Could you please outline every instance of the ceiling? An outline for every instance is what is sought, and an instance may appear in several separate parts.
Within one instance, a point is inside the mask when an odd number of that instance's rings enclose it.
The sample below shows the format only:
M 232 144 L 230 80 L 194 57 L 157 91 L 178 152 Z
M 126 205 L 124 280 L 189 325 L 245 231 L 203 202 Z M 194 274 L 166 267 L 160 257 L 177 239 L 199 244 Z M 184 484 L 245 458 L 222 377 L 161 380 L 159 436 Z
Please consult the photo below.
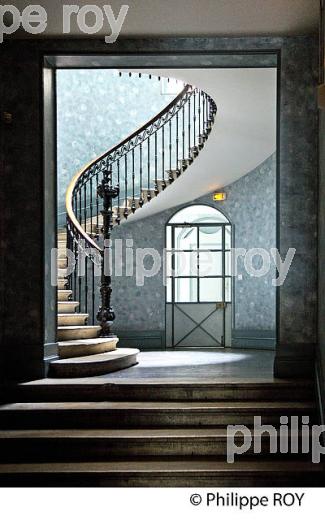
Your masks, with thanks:
M 185 173 L 176 180 L 170 187 L 133 215 L 129 217 L 130 220 L 141 218 L 192 200 L 232 183 L 255 168 L 276 151 L 276 98 L 277 72 L 275 68 L 265 68 L 251 69 L 186 69 L 182 70 L 150 69 L 148 73 L 169 77 L 173 77 L 200 88 L 209 94 L 217 102 L 218 111 L 213 129 L 202 151 Z
M 294 35 L 309 34 L 317 31 L 318 27 L 319 7 L 319 0 L 146 0 L 87 0 L 87 2 L 62 0 L 37 0 L 36 4 L 46 8 L 48 16 L 48 26 L 44 34 L 37 36 L 62 36 L 62 5 L 67 4 L 104 6 L 110 4 L 116 17 L 122 4 L 130 5 L 122 30 L 120 37 L 176 36 L 223 36 L 260 35 Z M 15 0 L 14 4 L 21 10 L 32 2 L 29 0 Z M 75 23 L 71 24 L 71 36 L 78 36 L 82 34 Z M 108 23 L 99 34 L 110 35 Z M 27 34 L 21 31 L 20 36 Z

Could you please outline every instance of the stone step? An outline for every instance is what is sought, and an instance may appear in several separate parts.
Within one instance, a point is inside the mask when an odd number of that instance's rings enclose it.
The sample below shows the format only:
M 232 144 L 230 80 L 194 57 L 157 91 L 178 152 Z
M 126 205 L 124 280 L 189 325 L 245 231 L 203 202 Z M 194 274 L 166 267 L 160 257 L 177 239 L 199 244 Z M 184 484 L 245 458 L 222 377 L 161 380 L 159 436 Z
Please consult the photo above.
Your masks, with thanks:
M 62 258 L 58 258 L 57 263 L 58 268 L 61 269 L 65 269 L 67 266 L 67 260 L 68 259 L 60 257 Z
M 95 338 L 98 337 L 101 330 L 100 326 L 79 326 L 59 326 L 57 332 L 59 342 L 60 341 Z
M 49 459 L 56 462 L 87 461 L 105 461 L 114 459 L 127 458 L 140 459 L 144 457 L 196 457 L 216 457 L 227 460 L 227 445 L 230 435 L 226 428 L 216 428 L 172 429 L 106 429 L 18 430 L 0 431 L 0 462 L 39 462 Z M 285 458 L 295 458 L 302 457 L 301 450 L 302 433 L 294 437 L 289 436 L 289 447 L 292 437 L 298 444 L 299 453 L 292 454 L 270 453 L 270 438 L 268 434 L 263 434 L 261 440 L 261 451 L 254 453 L 254 447 L 259 439 L 258 434 L 251 430 L 251 445 L 245 453 L 245 457 L 261 458 L 268 455 L 270 459 Z M 241 446 L 244 438 L 238 433 L 231 441 Z M 280 447 L 280 435 L 278 431 L 277 436 L 277 446 Z M 236 455 L 234 460 L 239 460 L 240 456 Z M 281 438 L 286 442 L 286 435 Z
M 154 189 L 143 189 L 141 193 L 142 199 L 143 197 L 144 203 L 145 203 L 150 200 L 156 197 L 156 195 Z M 150 198 L 147 197 L 150 196 Z M 154 184 L 154 181 L 153 182 Z
M 316 486 L 321 487 L 324 483 L 324 465 L 301 461 L 269 461 L 241 460 L 231 464 L 218 460 L 194 460 L 190 459 L 166 460 L 157 458 L 153 460 L 135 461 L 83 462 L 58 463 L 46 462 L 34 464 L 0 464 L 0 486 L 35 486 L 39 487 L 50 486 L 74 486 L 141 487 L 210 487 L 214 489 L 219 486 L 225 487 L 252 486 Z
M 179 169 L 174 169 L 170 170 L 167 170 L 166 173 L 166 178 L 169 179 L 170 183 L 170 184 L 174 181 L 180 176 L 181 172 L 181 170 Z
M 61 326 L 81 325 L 85 325 L 88 318 L 89 318 L 89 314 L 81 313 L 62 313 L 58 314 L 58 325 Z
M 96 338 L 94 339 L 75 340 L 60 342 L 58 344 L 58 348 L 59 358 L 64 359 L 74 357 L 79 357 L 88 356 L 96 354 L 100 354 L 105 352 L 109 352 L 115 350 L 118 342 L 118 338 Z
M 60 290 L 64 290 L 66 287 L 68 283 L 68 280 L 65 278 L 59 278 L 57 281 L 57 288 Z
M 57 428 L 87 428 L 91 424 L 93 428 L 124 428 L 215 427 L 226 426 L 230 424 L 250 426 L 254 424 L 254 416 L 260 417 L 263 424 L 278 425 L 281 416 L 309 416 L 311 425 L 315 415 L 315 403 L 277 402 L 113 402 L 71 402 L 19 403 L 0 406 L 0 429 L 13 429 L 22 428 L 26 429 L 51 428 L 54 420 Z M 88 368 L 88 375 L 90 375 L 92 363 L 95 374 L 101 362 L 107 362 L 105 369 L 110 367 L 109 362 L 119 357 L 121 350 L 125 353 L 126 358 L 133 356 L 135 364 L 138 351 L 134 349 L 118 349 L 110 353 L 66 360 L 52 361 L 50 368 L 51 376 L 73 377 L 81 371 L 83 367 Z
M 59 289 L 57 293 L 58 297 L 58 301 L 69 301 L 70 298 L 72 294 L 72 292 L 73 291 L 64 289 L 65 290 Z
M 128 197 L 126 202 L 127 208 L 128 206 L 131 210 L 133 203 L 134 203 L 136 209 L 138 209 L 140 206 L 139 201 L 140 203 L 140 198 L 135 196 L 134 201 L 132 197 Z M 125 205 L 126 204 L 121 204 L 121 206 Z
M 157 184 L 159 191 L 160 192 L 164 191 L 171 183 L 168 179 L 168 178 L 167 174 L 165 180 L 161 179 L 159 179 L 157 180 Z
M 115 349 L 115 350 L 108 352 L 80 357 L 76 357 L 67 359 L 59 359 L 50 363 L 49 374 L 50 377 L 62 377 L 67 378 L 80 377 L 88 377 L 105 374 L 124 369 L 137 364 L 137 356 L 140 352 L 136 349 Z
M 67 276 L 70 274 L 68 273 L 66 268 L 62 268 L 58 267 L 58 279 L 67 278 Z
M 207 382 L 203 380 L 197 381 L 178 382 L 172 379 L 151 379 L 147 380 L 131 378 L 123 380 L 111 377 L 109 383 L 101 378 L 80 381 L 62 380 L 42 380 L 25 384 L 21 384 L 16 387 L 14 400 L 35 402 L 40 401 L 145 401 L 239 401 L 290 401 L 294 394 L 296 399 L 301 401 L 314 399 L 314 387 L 312 382 L 307 380 L 279 380 L 275 381 L 267 380 L 258 382 L 246 380 L 241 381 Z M 100 338 L 86 341 L 90 342 L 97 342 Z
M 58 313 L 74 313 L 79 305 L 79 302 L 77 301 L 67 301 L 65 302 L 58 302 Z

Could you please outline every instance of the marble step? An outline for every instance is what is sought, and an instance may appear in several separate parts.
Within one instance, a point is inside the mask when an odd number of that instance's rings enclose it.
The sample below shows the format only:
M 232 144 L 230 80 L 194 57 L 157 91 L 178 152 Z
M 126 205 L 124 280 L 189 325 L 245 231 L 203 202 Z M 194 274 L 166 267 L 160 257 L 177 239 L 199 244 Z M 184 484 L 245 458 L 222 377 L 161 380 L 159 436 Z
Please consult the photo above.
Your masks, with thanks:
M 60 302 L 59 300 L 58 305 L 58 313 L 74 313 L 79 306 L 79 302 L 77 301 L 70 301 Z
M 115 350 L 118 342 L 118 338 L 96 338 L 92 339 L 74 340 L 66 341 L 62 341 L 58 343 L 58 352 L 61 359 L 76 357 L 91 356 L 89 355 L 100 354 Z
M 67 278 L 68 275 L 72 273 L 70 272 L 69 274 L 68 271 L 65 267 L 63 268 L 58 267 L 58 274 L 57 272 L 58 276 L 57 275 L 58 279 Z
M 56 428 L 87 428 L 91 424 L 93 428 L 132 428 L 209 427 L 226 427 L 230 424 L 250 426 L 254 424 L 254 417 L 259 416 L 263 424 L 279 425 L 281 416 L 309 416 L 311 424 L 315 416 L 315 404 L 308 402 L 303 403 L 289 402 L 235 402 L 231 401 L 217 402 L 122 402 L 105 401 L 101 402 L 59 402 L 19 403 L 0 406 L 0 429 L 13 429 L 22 428 L 26 429 L 51 428 L 55 419 Z M 133 357 L 132 364 L 136 363 L 137 349 L 118 349 L 110 353 L 87 357 L 53 361 L 50 366 L 50 377 L 82 377 L 82 369 L 85 368 L 84 377 L 101 373 L 109 372 L 113 365 L 113 359 L 124 355 L 126 359 Z
M 58 268 L 61 269 L 65 269 L 67 266 L 67 260 L 68 259 L 60 257 L 62 258 L 58 258 L 57 263 Z
M 68 280 L 65 278 L 58 278 L 57 283 L 57 288 L 60 290 L 65 290 L 68 283 Z
M 72 294 L 72 292 L 73 291 L 64 289 L 65 290 L 60 289 L 57 291 L 58 301 L 62 302 L 63 301 L 69 301 L 70 298 Z
M 81 325 L 85 325 L 88 318 L 89 318 L 89 314 L 83 313 L 62 313 L 58 314 L 58 325 L 61 326 Z
M 136 349 L 116 349 L 105 353 L 104 353 L 66 359 L 61 359 L 50 362 L 49 375 L 51 377 L 66 377 L 70 378 L 77 377 L 88 377 L 105 374 L 124 369 L 137 364 L 137 356 L 140 352 Z
M 0 486 L 35 486 L 39 487 L 50 486 L 70 486 L 141 487 L 210 487 L 214 489 L 218 487 L 257 486 L 289 487 L 294 486 L 316 486 L 320 487 L 324 485 L 324 465 L 297 460 L 289 461 L 240 460 L 231 465 L 223 461 L 211 459 L 207 460 L 180 459 L 166 460 L 162 458 L 157 458 L 153 460 L 125 461 L 64 463 L 46 462 L 30 464 L 0 464 Z
M 151 189 L 143 189 L 141 193 L 142 199 L 143 197 L 144 203 L 145 203 L 150 200 L 154 199 L 156 196 L 154 189 L 153 188 Z M 154 180 L 153 179 L 152 184 L 154 184 Z
M 89 339 L 98 337 L 101 330 L 100 326 L 94 326 L 88 325 L 84 326 L 80 326 L 74 325 L 76 326 L 59 326 L 57 330 L 58 341 L 74 340 L 81 339 Z

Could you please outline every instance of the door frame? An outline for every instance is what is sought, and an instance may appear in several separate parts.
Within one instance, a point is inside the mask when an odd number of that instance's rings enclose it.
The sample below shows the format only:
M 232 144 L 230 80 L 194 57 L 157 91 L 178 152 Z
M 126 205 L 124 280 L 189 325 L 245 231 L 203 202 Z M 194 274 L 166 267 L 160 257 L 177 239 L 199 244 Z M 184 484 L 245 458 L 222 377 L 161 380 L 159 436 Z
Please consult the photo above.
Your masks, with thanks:
M 210 278 L 217 278 L 226 279 L 225 268 L 225 252 L 228 251 L 225 247 L 225 227 L 229 226 L 231 230 L 231 242 L 230 247 L 233 248 L 234 242 L 234 227 L 228 216 L 225 212 L 208 203 L 202 203 L 198 201 L 193 203 L 185 204 L 180 207 L 169 217 L 168 221 L 165 225 L 165 251 L 168 252 L 167 235 L 167 231 L 168 227 L 172 228 L 172 250 L 175 250 L 175 236 L 174 229 L 178 227 L 181 228 L 197 228 L 197 233 L 199 237 L 199 227 L 215 227 L 220 226 L 222 229 L 222 249 L 213 249 L 212 252 L 223 252 L 222 269 L 222 275 L 210 276 Z M 174 284 L 172 281 L 172 302 L 167 302 L 167 283 L 165 283 L 165 344 L 167 350 L 194 348 L 198 350 L 203 349 L 225 348 L 226 309 L 226 305 L 223 305 L 223 334 L 222 332 L 223 343 L 215 346 L 187 347 L 178 346 L 179 341 L 175 346 L 174 334 L 175 314 L 175 305 L 190 303 L 188 304 L 201 303 L 212 304 L 215 302 L 201 302 L 199 296 L 199 283 L 197 284 L 198 298 L 198 302 L 174 302 Z M 199 223 L 195 222 L 182 225 L 181 223 L 170 223 L 170 220 L 179 212 L 183 209 L 188 208 L 194 206 L 204 206 L 212 208 L 223 215 L 228 221 L 228 223 Z M 167 347 L 167 306 L 172 305 L 172 327 L 171 340 L 172 345 Z M 230 274 L 231 284 L 231 332 L 234 325 L 234 298 L 235 292 L 234 288 L 235 280 Z M 220 303 L 226 304 L 225 299 L 225 280 L 222 288 L 223 302 Z M 175 270 L 175 258 L 173 255 L 172 260 L 172 269 Z M 190 334 L 200 326 L 200 324 L 196 324 Z M 216 307 L 212 314 L 218 310 L 217 305 L 220 302 L 216 302 Z M 199 280 L 199 272 L 197 276 L 190 276 Z M 198 243 L 198 247 L 197 251 L 199 251 L 199 240 L 197 237 Z M 175 280 L 175 276 L 171 276 L 171 280 Z
M 279 198 L 280 146 L 280 110 L 281 60 L 281 48 L 269 48 L 252 50 L 238 49 L 230 51 L 220 49 L 210 50 L 206 49 L 177 51 L 174 46 L 176 39 L 168 46 L 171 50 L 158 49 L 153 52 L 141 50 L 134 52 L 133 40 L 124 43 L 124 52 L 106 53 L 100 52 L 82 52 L 76 47 L 74 52 L 63 52 L 59 45 L 57 51 L 44 52 L 41 54 L 43 62 L 43 73 L 50 68 L 54 78 L 52 93 L 52 101 L 55 105 L 56 98 L 55 85 L 55 71 L 59 68 L 93 68 L 100 69 L 123 68 L 127 69 L 132 68 L 142 69 L 153 68 L 168 68 L 172 69 L 185 68 L 275 68 L 277 72 L 277 134 L 276 203 L 277 213 L 276 230 L 276 244 L 279 249 Z M 45 173 L 51 177 L 56 175 L 55 166 L 55 161 L 47 156 L 45 145 L 44 148 L 44 165 Z M 45 326 L 56 324 L 56 313 L 45 307 Z M 276 338 L 278 338 L 279 330 L 279 302 L 280 288 L 276 286 Z M 56 338 L 52 341 L 50 356 L 56 355 L 53 346 L 57 345 Z M 49 139 L 51 134 L 47 123 L 47 133 L 44 129 L 44 135 Z M 52 120 L 52 139 L 55 135 L 55 121 Z M 53 222 L 55 228 L 54 235 L 56 232 L 56 222 Z M 154 39 L 150 43 L 155 46 Z M 45 348 L 45 358 L 48 356 Z M 234 282 L 231 289 L 234 291 Z M 232 231 L 234 236 L 234 225 Z M 234 316 L 232 311 L 232 321 Z

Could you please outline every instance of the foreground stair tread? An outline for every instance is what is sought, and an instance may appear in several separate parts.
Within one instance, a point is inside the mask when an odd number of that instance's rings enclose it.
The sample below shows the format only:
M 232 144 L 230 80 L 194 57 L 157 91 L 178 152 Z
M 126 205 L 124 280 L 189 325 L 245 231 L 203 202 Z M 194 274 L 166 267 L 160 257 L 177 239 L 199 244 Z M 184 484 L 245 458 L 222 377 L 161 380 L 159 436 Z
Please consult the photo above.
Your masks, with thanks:
M 134 387 L 134 386 L 147 388 L 154 387 L 162 387 L 171 388 L 169 387 L 191 388 L 195 387 L 218 388 L 222 389 L 227 388 L 268 388 L 268 387 L 277 389 L 282 388 L 297 388 L 297 386 L 309 389 L 313 389 L 314 385 L 312 381 L 306 380 L 296 381 L 280 379 L 245 379 L 241 379 L 230 381 L 228 380 L 222 381 L 218 378 L 219 381 L 195 378 L 191 379 L 187 378 L 182 379 L 170 378 L 157 378 L 153 379 L 147 378 L 135 378 L 119 379 L 112 377 L 108 380 L 101 378 L 90 378 L 87 382 L 83 380 L 79 383 L 83 386 L 105 386 L 126 386 Z M 21 384 L 21 386 L 60 385 L 71 382 L 70 380 L 59 380 L 48 378 L 44 379 L 26 382 Z M 85 341 L 98 341 L 104 338 L 97 338 L 97 340 L 82 340 Z M 78 380 L 74 380 L 72 385 L 78 385 Z
M 291 410 L 291 411 L 304 410 L 315 410 L 315 404 L 311 402 L 298 403 L 294 402 L 257 402 L 251 401 L 235 402 L 227 401 L 179 402 L 113 402 L 106 401 L 102 402 L 57 402 L 35 403 L 17 403 L 1 405 L 0 410 L 54 410 L 64 410 L 69 411 L 74 410 L 120 410 L 158 410 L 156 411 L 174 410 L 178 411 L 183 410 L 205 411 L 210 410 L 213 412 L 217 410 L 223 411 L 256 410 L 261 412 L 266 411 Z M 118 350 L 103 355 L 112 356 L 117 354 Z M 57 360 L 52 363 L 63 363 L 68 360 Z M 68 361 L 74 362 L 79 358 L 75 358 Z M 87 356 L 88 359 L 93 356 Z
M 0 439 L 70 439 L 87 438 L 115 439 L 119 440 L 124 439 L 145 439 L 146 441 L 156 439 L 199 439 L 227 438 L 227 428 L 223 427 L 205 428 L 197 428 L 169 428 L 135 429 L 77 429 L 25 430 L 6 430 L 0 431 Z M 263 436 L 268 437 L 268 433 Z
M 36 463 L 8 464 L 0 464 L 0 474 L 7 473 L 40 473 L 44 474 L 51 473 L 67 473 L 71 474 L 82 473 L 108 473 L 141 474 L 145 473 L 156 474 L 187 474 L 192 473 L 199 474 L 232 474 L 267 473 L 276 475 L 283 474 L 294 474 L 295 478 L 299 478 L 299 473 L 320 473 L 324 471 L 324 465 L 301 461 L 254 461 L 246 460 L 236 461 L 232 464 L 222 461 L 208 460 L 168 460 L 154 459 L 156 460 L 136 461 L 89 462 L 57 463 Z

